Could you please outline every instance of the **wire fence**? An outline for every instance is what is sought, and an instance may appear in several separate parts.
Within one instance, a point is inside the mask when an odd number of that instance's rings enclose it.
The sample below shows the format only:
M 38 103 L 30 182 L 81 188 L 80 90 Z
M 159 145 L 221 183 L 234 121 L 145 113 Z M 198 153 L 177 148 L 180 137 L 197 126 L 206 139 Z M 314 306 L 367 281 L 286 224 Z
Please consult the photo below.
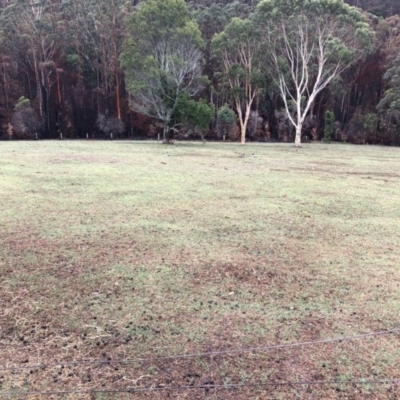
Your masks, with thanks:
M 13 371 L 29 369 L 43 369 L 55 367 L 69 367 L 81 365 L 91 365 L 95 364 L 99 365 L 104 364 L 129 364 L 146 362 L 195 358 L 210 356 L 255 352 L 267 351 L 317 345 L 322 345 L 331 343 L 335 343 L 366 338 L 400 333 L 400 327 L 389 330 L 379 331 L 362 334 L 331 339 L 318 340 L 274 345 L 256 347 L 233 349 L 185 354 L 160 356 L 143 358 L 129 359 L 113 359 L 109 358 L 105 359 L 87 360 L 77 360 L 66 362 L 34 364 L 28 364 L 21 366 L 0 367 L 0 371 Z
M 227 390 L 244 388 L 249 387 L 254 388 L 258 387 L 299 386 L 328 385 L 333 385 L 337 386 L 344 385 L 387 385 L 400 384 L 400 379 L 374 380 L 360 379 L 362 380 L 336 380 L 302 381 L 268 382 L 252 383 L 230 384 L 209 384 L 193 385 L 171 386 L 166 386 L 142 388 L 110 389 L 95 389 L 47 391 L 5 392 L 0 392 L 0 397 L 19 396 L 52 395 L 81 394 L 112 394 L 125 393 L 136 394 L 147 392 L 173 391 L 198 390 L 204 390 L 206 391 L 220 389 Z

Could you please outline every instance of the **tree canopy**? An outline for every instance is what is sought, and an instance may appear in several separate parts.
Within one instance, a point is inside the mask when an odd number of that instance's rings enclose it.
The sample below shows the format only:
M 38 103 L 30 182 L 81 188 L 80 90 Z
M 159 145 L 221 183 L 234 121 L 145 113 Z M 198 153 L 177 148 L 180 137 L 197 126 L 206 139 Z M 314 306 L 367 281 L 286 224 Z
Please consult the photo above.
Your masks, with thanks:
M 294 141 L 296 134 L 316 140 L 323 138 L 326 111 L 332 111 L 335 119 L 332 139 L 353 142 L 400 144 L 400 123 L 394 112 L 398 94 L 395 70 L 400 49 L 400 31 L 399 6 L 395 0 L 165 0 L 47 0 L 33 1 L 7 0 L 0 3 L 0 139 L 61 138 L 154 138 L 158 135 L 201 138 L 204 134 L 208 139 Z M 222 124 L 217 111 L 228 109 L 236 115 L 233 124 Z M 20 97 L 30 102 L 25 114 L 17 106 Z M 197 113 L 204 116 L 195 121 Z
M 265 42 L 268 62 L 273 79 L 282 97 L 288 117 L 296 130 L 295 144 L 300 146 L 303 124 L 316 99 L 317 95 L 323 90 L 338 76 L 352 64 L 372 50 L 373 34 L 362 14 L 357 10 L 340 1 L 334 0 L 262 0 L 257 7 L 256 18 L 260 33 Z
M 241 130 L 241 144 L 245 143 L 246 132 L 252 106 L 256 97 L 264 85 L 264 78 L 261 72 L 262 58 L 260 33 L 256 28 L 252 20 L 246 19 L 233 18 L 222 32 L 214 36 L 212 43 L 213 52 L 222 73 L 221 78 L 223 82 L 228 88 L 230 97 L 238 116 Z
M 201 49 L 204 45 L 198 25 L 191 17 L 188 9 L 183 0 L 144 0 L 138 9 L 128 21 L 128 30 L 131 36 L 126 41 L 122 59 L 126 74 L 127 86 L 132 95 L 131 107 L 137 111 L 160 120 L 164 125 L 164 140 L 168 140 L 168 134 L 171 127 L 172 118 L 183 94 L 193 98 L 202 88 L 202 62 L 203 56 Z

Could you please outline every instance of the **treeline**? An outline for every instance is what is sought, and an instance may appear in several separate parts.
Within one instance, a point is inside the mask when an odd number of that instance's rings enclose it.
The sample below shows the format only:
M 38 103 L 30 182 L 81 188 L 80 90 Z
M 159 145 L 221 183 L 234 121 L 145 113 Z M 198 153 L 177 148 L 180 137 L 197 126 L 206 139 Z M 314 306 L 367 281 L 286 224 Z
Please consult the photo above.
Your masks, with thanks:
M 151 15 L 158 0 L 1 0 L 0 27 L 0 139 L 110 138 L 156 138 L 160 136 L 202 138 L 213 140 L 245 140 L 272 141 L 294 141 L 297 129 L 304 140 L 328 139 L 358 143 L 398 145 L 400 141 L 400 36 L 399 6 L 397 1 L 349 0 L 350 5 L 364 8 L 362 18 L 374 34 L 362 54 L 344 24 L 354 24 L 354 32 L 361 31 L 357 14 L 324 20 L 327 26 L 337 26 L 338 31 L 346 33 L 339 40 L 327 42 L 323 59 L 330 59 L 323 71 L 331 71 L 337 60 L 341 62 L 338 74 L 313 94 L 318 75 L 318 55 L 309 54 L 312 62 L 307 68 L 307 82 L 301 93 L 291 78 L 290 56 L 278 53 L 274 65 L 273 49 L 302 48 L 296 37 L 287 35 L 287 42 L 276 40 L 274 35 L 283 36 L 267 20 L 286 18 L 293 26 L 301 26 L 305 35 L 311 35 L 310 21 L 313 17 L 296 8 L 302 0 L 196 0 L 188 1 L 182 15 L 179 2 L 175 17 L 169 10 L 155 18 Z M 162 53 L 153 51 L 169 41 L 177 44 L 164 56 L 169 69 L 172 61 L 177 69 L 192 60 L 191 71 L 185 70 L 181 84 L 184 89 L 177 93 L 177 85 L 154 60 Z M 250 68 L 239 52 L 237 60 L 229 57 L 241 48 L 251 53 Z M 333 7 L 335 2 L 325 0 L 325 6 Z M 144 14 L 147 6 L 150 17 Z M 265 42 L 267 47 L 256 47 Z

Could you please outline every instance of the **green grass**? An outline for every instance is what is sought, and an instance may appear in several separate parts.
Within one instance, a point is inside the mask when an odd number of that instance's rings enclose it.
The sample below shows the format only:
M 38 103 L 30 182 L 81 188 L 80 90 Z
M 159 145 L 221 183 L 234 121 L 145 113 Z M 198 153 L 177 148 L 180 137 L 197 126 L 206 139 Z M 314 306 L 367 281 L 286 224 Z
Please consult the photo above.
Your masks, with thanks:
M 298 149 L 286 144 L 216 144 L 179 143 L 169 146 L 147 142 L 1 142 L 0 147 L 0 358 L 4 366 L 57 362 L 88 358 L 131 358 L 168 355 L 331 338 L 397 327 L 400 319 L 400 149 L 384 147 L 314 144 Z M 220 383 L 346 379 L 367 380 L 398 378 L 399 334 L 329 345 L 248 354 L 122 365 L 88 366 L 23 370 L 14 373 L 0 370 L 0 390 L 30 390 L 150 387 L 159 384 L 200 384 L 208 379 Z M 317 385 L 249 388 L 211 393 L 212 398 L 241 399 L 399 398 L 400 392 L 395 385 Z M 173 393 L 174 398 L 204 399 L 206 392 L 194 391 Z M 166 392 L 150 393 L 150 398 L 166 398 Z M 69 395 L 64 398 L 96 398 L 83 395 Z M 130 393 L 126 398 L 142 398 Z

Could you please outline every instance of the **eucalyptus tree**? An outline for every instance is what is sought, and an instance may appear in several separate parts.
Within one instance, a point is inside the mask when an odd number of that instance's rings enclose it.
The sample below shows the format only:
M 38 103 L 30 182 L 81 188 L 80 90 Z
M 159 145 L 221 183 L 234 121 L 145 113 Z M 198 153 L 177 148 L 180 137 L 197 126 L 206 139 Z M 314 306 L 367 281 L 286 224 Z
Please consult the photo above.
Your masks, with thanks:
M 163 141 L 168 141 L 170 131 L 172 127 L 172 118 L 183 95 L 187 95 L 189 99 L 193 99 L 202 89 L 204 80 L 202 76 L 203 60 L 202 49 L 204 45 L 198 25 L 191 17 L 184 0 L 143 0 L 127 22 L 127 26 L 130 37 L 126 40 L 122 60 L 126 76 L 127 87 L 131 95 L 131 107 L 136 111 L 157 119 L 163 123 Z
M 400 5 L 398 0 L 346 0 L 350 5 L 355 6 L 361 8 L 369 13 L 374 14 L 381 17 L 386 17 L 400 13 Z
M 254 9 L 254 6 L 252 1 L 250 1 L 236 0 L 232 2 L 228 2 L 225 7 L 226 10 L 230 18 L 235 18 L 233 17 L 244 19 L 249 18 L 251 13 Z
M 211 43 L 214 35 L 221 32 L 229 22 L 230 18 L 223 4 L 213 3 L 207 7 L 203 5 L 193 13 L 199 25 L 205 43 L 204 54 L 205 63 L 204 68 L 204 72 L 208 77 L 210 81 L 210 85 L 207 87 L 208 97 L 211 103 L 215 105 L 217 108 L 226 101 L 225 96 L 225 92 L 220 89 L 219 84 L 218 75 L 214 73 L 216 68 L 216 62 L 212 59 L 211 52 Z
M 187 93 L 183 93 L 179 98 L 174 112 L 171 118 L 171 124 L 173 131 L 185 137 L 188 137 L 193 134 L 200 134 L 202 140 L 204 141 L 204 134 L 209 130 L 209 126 L 213 119 L 215 111 L 213 105 L 208 104 L 203 98 L 198 101 L 191 99 Z
M 2 29 L 7 33 L 8 45 L 18 57 L 21 62 L 20 64 L 25 64 L 33 73 L 35 78 L 36 98 L 39 110 L 39 114 L 44 123 L 46 133 L 50 136 L 51 124 L 52 105 L 50 100 L 51 96 L 51 90 L 56 81 L 56 71 L 62 57 L 62 53 L 60 50 L 60 42 L 61 38 L 57 23 L 61 19 L 59 16 L 59 4 L 54 4 L 48 0 L 30 1 L 32 2 L 15 1 L 3 10 L 1 17 Z
M 73 60 L 72 55 L 75 54 L 75 61 L 85 66 L 86 70 L 91 70 L 96 76 L 94 85 L 98 94 L 97 103 L 98 114 L 105 114 L 111 105 L 100 106 L 100 93 L 104 99 L 109 97 L 113 99 L 111 106 L 115 111 L 117 118 L 121 120 L 121 98 L 122 76 L 120 62 L 124 32 L 124 19 L 129 7 L 126 0 L 76 0 L 67 4 L 70 15 L 70 28 L 75 29 L 71 32 L 74 38 L 71 44 L 73 50 L 70 54 L 70 59 Z
M 387 71 L 384 77 L 387 82 L 387 87 L 381 100 L 377 107 L 380 114 L 381 127 L 387 131 L 393 138 L 395 142 L 400 142 L 400 67 L 400 55 L 394 60 L 392 61 L 391 66 Z
M 211 57 L 211 42 L 215 34 L 222 32 L 230 21 L 235 17 L 243 19 L 248 17 L 254 8 L 251 0 L 246 1 L 230 0 L 221 0 L 217 1 L 198 1 L 190 6 L 195 10 L 193 13 L 198 23 L 206 44 L 204 52 L 205 54 L 205 74 L 210 78 L 210 84 L 208 92 L 210 100 L 217 109 L 227 102 L 227 92 L 218 79 L 219 75 L 217 71 L 218 67 L 216 60 Z
M 295 128 L 295 145 L 300 147 L 303 124 L 318 94 L 323 90 L 339 75 L 350 66 L 361 59 L 373 47 L 373 34 L 367 22 L 359 10 L 346 4 L 341 0 L 262 0 L 257 6 L 256 17 L 260 33 L 266 46 L 266 52 L 268 56 L 268 68 L 284 102 L 286 112 L 291 123 Z
M 1 88 L 2 94 L 4 97 L 2 104 L 4 108 L 4 111 L 6 122 L 9 123 L 12 115 L 13 100 L 15 101 L 17 98 L 13 99 L 12 86 L 12 81 L 17 79 L 18 71 L 18 64 L 7 49 L 7 40 L 6 36 L 4 32 L 0 30 L 0 73 L 2 86 Z
M 218 4 L 212 4 L 208 7 L 205 7 L 195 12 L 194 15 L 198 23 L 204 39 L 208 42 L 211 42 L 212 37 L 217 33 L 221 32 L 229 22 L 230 18 L 226 9 L 222 5 Z
M 219 67 L 221 71 L 223 82 L 227 85 L 234 108 L 238 116 L 241 132 L 241 143 L 244 144 L 246 139 L 246 132 L 252 106 L 257 96 L 264 85 L 264 80 L 261 72 L 262 62 L 262 51 L 259 33 L 252 20 L 246 19 L 233 18 L 223 32 L 214 36 L 212 43 L 212 49 L 214 56 L 219 62 Z
M 126 0 L 105 0 L 101 1 L 92 2 L 91 6 L 93 22 L 97 39 L 97 52 L 99 56 L 97 67 L 101 70 L 103 78 L 102 80 L 103 92 L 105 96 L 112 95 L 115 99 L 115 107 L 117 119 L 121 120 L 121 78 L 120 58 L 122 51 L 122 44 L 124 32 L 124 25 L 123 21 L 126 9 Z

